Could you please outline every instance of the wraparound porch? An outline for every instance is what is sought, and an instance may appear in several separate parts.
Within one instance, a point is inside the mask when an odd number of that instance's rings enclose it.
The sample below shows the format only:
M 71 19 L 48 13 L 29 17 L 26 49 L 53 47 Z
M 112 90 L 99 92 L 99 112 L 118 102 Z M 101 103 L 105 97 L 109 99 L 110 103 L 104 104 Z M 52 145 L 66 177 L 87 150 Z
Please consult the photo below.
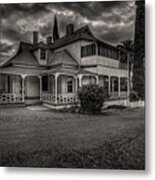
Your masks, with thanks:
M 89 74 L 76 74 L 78 75 L 68 73 L 64 73 L 56 73 L 37 75 L 30 75 L 22 74 L 24 75 L 14 74 L 0 74 L 0 104 L 17 103 L 24 103 L 24 104 L 36 102 L 40 102 L 57 105 L 73 104 L 78 102 L 78 97 L 77 93 L 79 88 L 87 84 L 98 84 L 103 87 L 105 91 L 107 91 L 110 96 L 110 99 L 127 98 L 128 96 L 128 82 L 127 78 L 123 77 L 111 77 L 106 75 L 100 76 Z

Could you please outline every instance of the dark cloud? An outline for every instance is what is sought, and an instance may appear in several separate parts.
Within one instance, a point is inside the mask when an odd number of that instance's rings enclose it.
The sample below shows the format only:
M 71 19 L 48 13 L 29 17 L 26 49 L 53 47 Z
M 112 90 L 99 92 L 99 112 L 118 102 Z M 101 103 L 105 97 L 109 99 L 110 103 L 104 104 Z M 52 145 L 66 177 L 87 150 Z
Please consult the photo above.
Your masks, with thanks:
M 32 31 L 37 29 L 40 33 L 40 39 L 43 40 L 49 35 L 52 35 L 53 21 L 54 14 L 57 14 L 58 24 L 61 37 L 63 34 L 64 36 L 66 24 L 70 23 L 74 23 L 76 29 L 86 24 L 90 26 L 96 36 L 108 42 L 116 44 L 124 39 L 133 37 L 134 28 L 135 6 L 134 1 L 118 1 L 108 2 L 102 1 L 104 2 L 85 2 L 53 3 L 42 3 L 8 4 L 0 4 L 0 18 L 1 26 L 0 31 L 2 40 L 1 45 L 3 44 L 3 48 L 1 48 L 0 57 L 4 59 L 13 53 L 15 48 L 14 46 L 21 40 L 28 41 L 32 41 Z

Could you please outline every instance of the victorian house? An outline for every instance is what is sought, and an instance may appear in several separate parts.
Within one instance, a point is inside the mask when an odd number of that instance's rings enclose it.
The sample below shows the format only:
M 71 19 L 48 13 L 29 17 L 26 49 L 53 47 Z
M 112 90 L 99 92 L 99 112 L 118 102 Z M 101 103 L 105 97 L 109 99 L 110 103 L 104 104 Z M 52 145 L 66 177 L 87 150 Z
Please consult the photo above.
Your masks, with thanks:
M 120 56 L 117 47 L 104 42 L 95 36 L 89 27 L 85 26 L 78 29 L 74 29 L 74 25 L 69 23 L 66 27 L 66 33 L 63 37 L 59 37 L 57 21 L 55 16 L 53 31 L 53 36 L 48 36 L 46 42 L 39 41 L 38 32 L 34 31 L 32 41 L 31 43 L 20 41 L 16 54 L 3 64 L 0 68 L 0 104 L 10 104 L 8 103 L 16 104 L 16 103 L 25 105 L 29 104 L 40 103 L 56 108 L 75 104 L 78 100 L 77 92 L 79 88 L 87 84 L 98 84 L 104 88 L 109 94 L 109 100 L 119 100 L 128 98 L 129 94 L 128 69 L 125 64 L 120 63 Z

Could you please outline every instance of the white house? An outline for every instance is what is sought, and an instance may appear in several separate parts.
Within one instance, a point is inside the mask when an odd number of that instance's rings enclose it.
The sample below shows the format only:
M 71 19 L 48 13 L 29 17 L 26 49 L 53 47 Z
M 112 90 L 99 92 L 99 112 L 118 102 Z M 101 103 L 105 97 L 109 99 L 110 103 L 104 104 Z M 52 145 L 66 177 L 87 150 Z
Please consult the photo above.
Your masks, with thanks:
M 0 104 L 17 103 L 23 104 L 42 103 L 55 107 L 67 105 L 71 105 L 77 102 L 77 92 L 79 87 L 91 83 L 96 83 L 103 87 L 109 94 L 111 99 L 116 99 L 118 100 L 127 98 L 129 95 L 128 71 L 125 64 L 120 63 L 119 50 L 114 46 L 97 39 L 88 26 L 83 27 L 75 30 L 73 24 L 68 24 L 66 27 L 66 35 L 59 38 L 58 33 L 53 30 L 53 32 L 58 34 L 53 34 L 53 38 L 50 36 L 47 37 L 47 42 L 45 43 L 38 40 L 38 32 L 33 32 L 33 43 L 21 42 L 15 55 L 0 67 Z

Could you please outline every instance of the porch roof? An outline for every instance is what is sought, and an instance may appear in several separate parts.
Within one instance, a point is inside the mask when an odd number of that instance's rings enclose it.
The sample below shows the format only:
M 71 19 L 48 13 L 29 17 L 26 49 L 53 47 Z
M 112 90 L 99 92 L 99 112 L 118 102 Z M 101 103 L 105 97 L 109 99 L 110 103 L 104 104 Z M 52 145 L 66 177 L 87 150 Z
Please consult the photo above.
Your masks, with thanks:
M 47 70 L 43 70 L 42 73 L 43 74 L 57 74 L 55 73 L 60 74 L 58 73 L 62 74 L 66 74 L 67 76 L 67 74 L 76 75 L 77 70 L 72 69 L 74 70 L 70 69 L 51 69 Z
M 20 67 L 6 67 L 4 68 L 0 68 L 0 74 L 4 74 L 17 75 L 40 75 L 43 71 L 43 69 L 28 68 Z
M 87 74 L 90 75 L 88 74 L 96 75 L 97 75 L 97 74 L 84 69 L 79 69 L 77 73 L 78 74 Z

